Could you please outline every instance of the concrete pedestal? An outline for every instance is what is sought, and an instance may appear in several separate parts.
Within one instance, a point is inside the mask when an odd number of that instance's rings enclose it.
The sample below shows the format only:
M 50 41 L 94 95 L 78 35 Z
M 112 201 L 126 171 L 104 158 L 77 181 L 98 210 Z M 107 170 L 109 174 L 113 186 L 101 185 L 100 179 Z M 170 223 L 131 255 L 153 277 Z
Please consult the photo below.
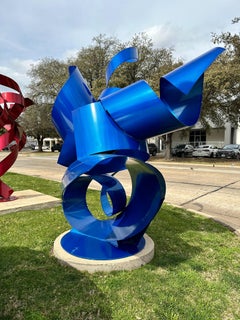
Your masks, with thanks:
M 93 260 L 80 258 L 72 255 L 67 252 L 62 248 L 61 243 L 62 238 L 68 231 L 58 236 L 54 243 L 53 250 L 54 255 L 61 263 L 69 265 L 76 269 L 80 271 L 86 271 L 90 273 L 99 272 L 97 271 L 107 272 L 123 270 L 131 270 L 136 269 L 146 264 L 151 261 L 154 255 L 154 243 L 150 237 L 146 233 L 144 236 L 145 241 L 145 245 L 143 249 L 136 254 L 126 258 L 110 260 Z

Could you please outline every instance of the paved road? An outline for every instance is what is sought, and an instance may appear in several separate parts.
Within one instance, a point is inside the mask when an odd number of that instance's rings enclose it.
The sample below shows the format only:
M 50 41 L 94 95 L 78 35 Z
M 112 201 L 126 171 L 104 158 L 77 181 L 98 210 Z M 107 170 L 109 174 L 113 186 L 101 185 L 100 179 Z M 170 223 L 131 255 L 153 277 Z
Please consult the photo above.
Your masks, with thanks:
M 226 166 L 222 166 L 215 164 L 202 165 L 189 163 L 164 162 L 156 158 L 152 158 L 151 164 L 155 166 L 163 175 L 166 181 L 167 189 L 166 198 L 165 202 L 175 205 L 209 215 L 223 223 L 228 225 L 239 233 L 240 231 L 240 167 L 230 163 Z M 21 153 L 10 171 L 29 175 L 36 176 L 58 181 L 61 181 L 65 168 L 57 164 L 57 154 L 40 156 L 37 154 L 27 154 Z M 116 176 L 123 184 L 127 193 L 131 194 L 131 185 L 129 176 L 127 170 L 117 174 Z M 91 186 L 96 187 L 96 185 Z

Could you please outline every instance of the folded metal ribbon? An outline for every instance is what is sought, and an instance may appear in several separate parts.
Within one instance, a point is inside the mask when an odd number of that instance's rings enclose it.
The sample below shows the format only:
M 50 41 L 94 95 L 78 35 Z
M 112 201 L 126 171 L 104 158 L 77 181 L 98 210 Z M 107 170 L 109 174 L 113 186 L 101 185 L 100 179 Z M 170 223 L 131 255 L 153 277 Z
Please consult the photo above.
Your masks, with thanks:
M 6 76 L 1 74 L 0 77 L 0 84 L 16 91 L 17 92 L 6 92 L 0 93 L 0 128 L 5 131 L 0 137 L 0 151 L 6 148 L 8 148 L 10 152 L 0 163 L 0 177 L 4 175 L 14 163 L 17 157 L 18 153 L 23 147 L 26 141 L 26 136 L 22 128 L 16 121 L 20 114 L 29 106 L 34 103 L 28 98 L 24 98 L 18 85 L 14 80 Z M 0 179 L 0 201 L 6 201 L 10 200 L 10 197 L 13 192 L 13 190 L 2 181 Z
M 121 150 L 136 151 L 137 157 L 141 157 L 138 151 L 147 151 L 142 141 L 148 138 L 195 124 L 200 114 L 204 72 L 224 49 L 217 47 L 199 57 L 164 76 L 160 80 L 160 98 L 143 79 L 124 88 L 106 88 L 97 100 L 93 96 L 84 79 L 76 67 L 69 67 L 70 77 L 61 90 L 55 102 L 52 113 L 53 121 L 57 130 L 65 142 L 59 158 L 59 163 L 67 166 L 76 160 L 95 153 L 104 151 Z M 110 62 L 107 68 L 106 80 L 108 85 L 110 77 L 118 66 L 123 62 L 137 60 L 136 51 L 128 47 L 116 55 Z M 105 122 L 105 126 L 97 124 L 96 130 L 95 120 L 99 123 Z M 111 127 L 111 135 L 106 134 L 108 130 L 107 126 Z M 76 117 L 78 118 L 78 126 L 73 125 Z M 68 156 L 71 149 L 71 157 Z M 117 56 L 117 62 L 114 61 Z
M 137 53 L 136 48 L 128 48 L 119 52 L 109 63 L 106 73 L 106 88 L 97 100 L 93 96 L 77 67 L 69 67 L 70 76 L 58 95 L 52 111 L 52 118 L 56 128 L 64 141 L 58 162 L 68 168 L 63 178 L 63 207 L 65 215 L 73 229 L 62 238 L 62 245 L 66 251 L 77 256 L 93 259 L 113 259 L 136 253 L 142 243 L 142 237 L 149 224 L 160 208 L 165 196 L 165 182 L 159 171 L 145 162 L 149 157 L 146 145 L 146 139 L 158 135 L 173 131 L 196 123 L 200 114 L 204 72 L 223 50 L 222 48 L 215 48 L 161 78 L 160 83 L 160 98 L 144 80 L 138 81 L 124 88 L 112 88 L 108 86 L 111 77 L 115 70 L 124 62 L 133 62 L 137 60 Z M 108 220 L 102 220 L 95 218 L 88 209 L 86 197 L 88 186 L 93 179 L 102 185 L 101 196 L 101 203 Z M 126 202 L 126 196 L 123 186 L 110 174 L 125 169 L 129 171 L 132 182 L 132 193 L 129 203 Z M 93 252 L 92 245 L 97 248 Z

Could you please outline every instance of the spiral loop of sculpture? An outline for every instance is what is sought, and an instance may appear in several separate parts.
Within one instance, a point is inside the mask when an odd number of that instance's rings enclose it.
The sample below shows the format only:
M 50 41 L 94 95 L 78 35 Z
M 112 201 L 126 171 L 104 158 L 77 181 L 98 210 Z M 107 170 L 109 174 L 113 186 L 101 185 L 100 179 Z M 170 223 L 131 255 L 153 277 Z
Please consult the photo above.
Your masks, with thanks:
M 1 74 L 0 77 L 0 85 L 10 88 L 13 91 L 5 92 L 0 93 L 0 129 L 2 134 L 0 136 L 0 151 L 7 149 L 9 150 L 9 154 L 2 160 L 0 162 L 0 177 L 4 175 L 14 163 L 18 155 L 18 152 L 22 149 L 25 144 L 26 140 L 26 136 L 21 126 L 17 122 L 16 120 L 25 109 L 33 103 L 30 99 L 24 98 L 20 89 L 17 83 L 12 79 L 6 76 Z M 13 189 L 0 180 L 0 201 L 7 201 L 12 200 L 11 195 L 13 193 Z
M 214 48 L 196 59 L 166 75 L 160 79 L 160 98 L 143 79 L 123 88 L 108 87 L 109 80 L 116 69 L 124 62 L 134 62 L 138 60 L 137 49 L 132 47 L 123 50 L 113 57 L 107 68 L 106 75 L 106 88 L 97 100 L 95 99 L 78 69 L 74 67 L 69 68 L 70 75 L 56 99 L 52 112 L 53 123 L 64 142 L 58 161 L 62 165 L 68 167 L 63 178 L 63 205 L 64 213 L 72 229 L 61 240 L 62 247 L 69 253 L 77 257 L 100 260 L 118 259 L 135 254 L 144 247 L 144 240 L 143 235 L 164 201 L 165 193 L 165 182 L 161 174 L 157 169 L 146 162 L 149 157 L 146 140 L 151 137 L 169 132 L 195 124 L 199 117 L 201 106 L 204 72 L 223 50 L 222 48 Z M 101 185 L 100 200 L 105 215 L 105 219 L 96 217 L 90 210 L 87 199 L 88 187 L 93 180 Z M 118 171 L 128 170 L 132 183 L 132 191 L 128 202 L 124 188 L 115 175 Z

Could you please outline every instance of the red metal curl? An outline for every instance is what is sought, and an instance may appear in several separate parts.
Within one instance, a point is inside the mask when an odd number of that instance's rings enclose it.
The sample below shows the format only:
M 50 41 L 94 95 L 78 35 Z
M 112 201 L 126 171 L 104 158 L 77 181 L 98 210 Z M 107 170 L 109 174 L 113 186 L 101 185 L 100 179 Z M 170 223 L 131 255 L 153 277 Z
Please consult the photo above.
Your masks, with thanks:
M 0 127 L 4 132 L 0 137 L 0 151 L 7 147 L 10 153 L 0 162 L 0 178 L 4 175 L 14 163 L 17 157 L 19 151 L 22 149 L 26 142 L 26 135 L 22 128 L 16 121 L 20 114 L 29 106 L 33 104 L 31 100 L 23 97 L 21 90 L 17 83 L 12 79 L 4 75 L 0 74 L 0 84 L 16 91 L 14 92 L 6 92 L 0 93 Z M 6 201 L 13 200 L 13 197 L 11 197 L 13 190 L 0 179 L 0 201 Z

